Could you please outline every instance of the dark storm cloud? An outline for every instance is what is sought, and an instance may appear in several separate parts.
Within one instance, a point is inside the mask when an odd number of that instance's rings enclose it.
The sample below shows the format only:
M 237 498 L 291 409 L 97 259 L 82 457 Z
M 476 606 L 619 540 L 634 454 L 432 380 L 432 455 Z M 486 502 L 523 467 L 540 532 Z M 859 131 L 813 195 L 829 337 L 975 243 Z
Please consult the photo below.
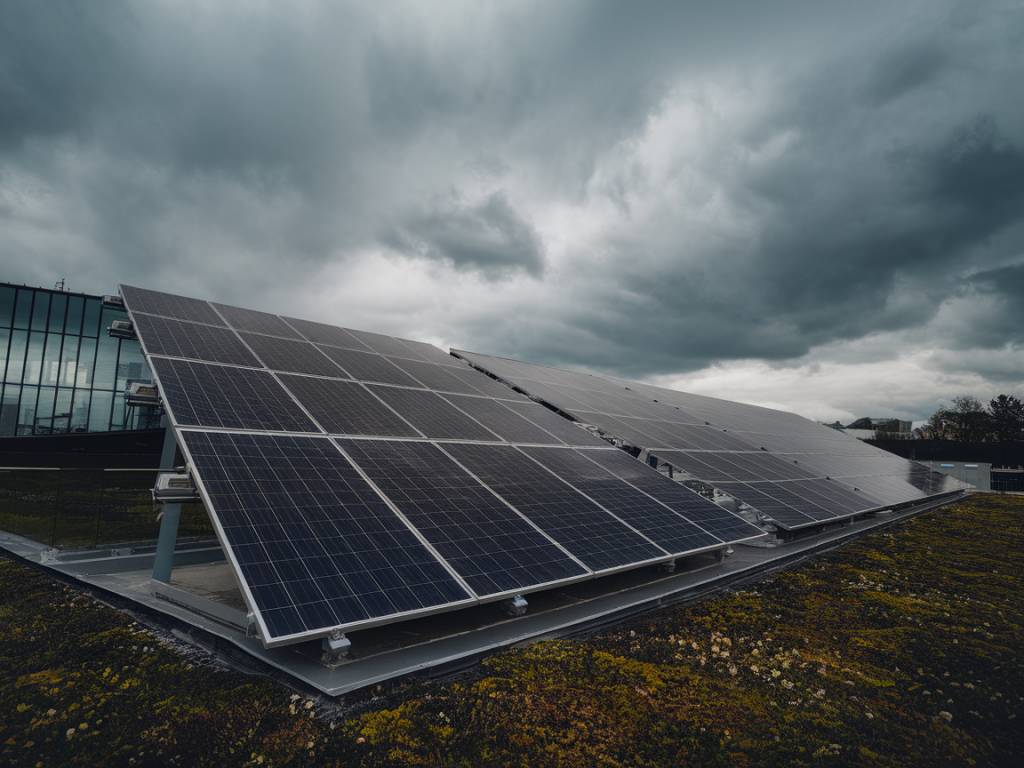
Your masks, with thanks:
M 122 279 L 295 312 L 307 306 L 309 292 L 334 274 L 342 295 L 349 274 L 368 259 L 408 266 L 409 296 L 438 296 L 428 314 L 366 312 L 392 330 L 428 335 L 469 347 L 638 375 L 686 371 L 731 358 L 788 361 L 818 347 L 882 333 L 913 333 L 919 344 L 995 350 L 1019 337 L 1020 301 L 1000 287 L 1012 276 L 987 277 L 1024 255 L 1024 107 L 1015 96 L 1024 77 L 1022 11 L 1006 3 L 699 3 L 667 2 L 639 10 L 619 2 L 567 2 L 551 4 L 354 4 L 8 3 L 0 17 L 0 252 L 8 279 L 46 284 L 65 274 L 82 290 L 106 291 Z
M 1004 99 L 1024 76 L 1024 62 L 1014 53 L 1024 30 L 1020 11 L 1000 18 L 945 18 L 931 31 L 935 39 L 910 43 L 898 37 L 868 56 L 847 56 L 791 86 L 780 101 L 746 128 L 747 148 L 786 131 L 796 138 L 768 163 L 733 170 L 728 155 L 720 157 L 726 179 L 714 193 L 730 198 L 741 212 L 736 228 L 755 233 L 694 240 L 685 220 L 690 200 L 665 201 L 667 214 L 609 245 L 615 255 L 616 283 L 587 286 L 604 299 L 603 311 L 579 313 L 570 305 L 565 320 L 577 344 L 567 346 L 539 333 L 534 356 L 640 374 L 700 368 L 716 360 L 749 357 L 783 360 L 802 356 L 817 345 L 883 332 L 927 326 L 944 302 L 962 295 L 961 281 L 974 265 L 1024 252 L 1020 228 L 1024 206 L 1024 129 L 1018 104 Z M 1015 313 L 974 316 L 961 335 L 971 343 L 998 346 L 1008 340 Z M 994 254 L 990 245 L 1005 236 Z
M 511 271 L 521 270 L 539 277 L 543 270 L 543 245 L 534 228 L 517 213 L 503 194 L 499 192 L 474 205 L 464 205 L 457 200 L 447 201 L 424 214 L 410 219 L 399 229 L 384 238 L 384 242 L 403 253 L 420 255 L 432 259 L 449 261 L 457 268 L 478 270 L 487 276 L 497 278 Z

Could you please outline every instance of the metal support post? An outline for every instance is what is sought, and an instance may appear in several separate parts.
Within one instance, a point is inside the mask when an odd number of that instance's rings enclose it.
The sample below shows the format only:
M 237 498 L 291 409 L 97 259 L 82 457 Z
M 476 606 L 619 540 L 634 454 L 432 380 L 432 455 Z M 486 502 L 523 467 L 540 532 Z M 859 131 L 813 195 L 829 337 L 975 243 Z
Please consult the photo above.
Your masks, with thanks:
M 152 579 L 165 583 L 170 582 L 181 511 L 181 503 L 163 503 L 160 527 L 152 574 Z M 168 469 L 173 467 L 176 453 L 176 441 L 173 429 L 169 423 L 165 427 L 165 435 L 160 464 L 160 469 Z

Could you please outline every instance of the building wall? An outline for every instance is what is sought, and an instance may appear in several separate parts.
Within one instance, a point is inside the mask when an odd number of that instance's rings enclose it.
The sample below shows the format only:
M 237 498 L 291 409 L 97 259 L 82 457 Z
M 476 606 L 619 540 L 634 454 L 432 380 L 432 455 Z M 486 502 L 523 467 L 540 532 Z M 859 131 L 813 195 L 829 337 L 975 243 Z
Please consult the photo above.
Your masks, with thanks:
M 0 436 L 40 435 L 144 429 L 156 426 L 150 410 L 126 407 L 124 392 L 130 382 L 151 380 L 151 374 L 136 340 L 111 339 L 106 331 L 113 320 L 128 318 L 122 309 L 102 306 L 101 297 L 0 283 Z

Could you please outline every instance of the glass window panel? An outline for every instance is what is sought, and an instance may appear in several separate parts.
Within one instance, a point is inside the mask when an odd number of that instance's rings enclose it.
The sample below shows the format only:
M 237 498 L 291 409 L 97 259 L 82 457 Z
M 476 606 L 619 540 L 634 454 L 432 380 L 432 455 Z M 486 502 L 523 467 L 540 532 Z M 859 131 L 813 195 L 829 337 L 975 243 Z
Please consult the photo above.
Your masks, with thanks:
M 75 381 L 74 383 L 76 387 L 90 387 L 92 384 L 92 374 L 94 367 L 97 343 L 97 339 L 83 337 L 80 342 L 78 358 L 75 373 Z
M 99 327 L 101 304 L 101 300 L 89 298 L 85 302 L 84 317 L 82 327 L 82 335 L 86 336 L 95 337 L 99 335 Z
M 127 410 L 124 393 L 119 392 L 114 395 L 112 412 L 110 422 L 110 430 L 122 430 L 126 428 Z
M 0 397 L 0 436 L 12 436 L 16 433 L 18 404 L 21 389 L 20 385 L 15 385 L 7 384 L 3 389 L 2 399 Z
M 54 407 L 53 422 L 53 433 L 66 433 L 69 429 L 71 414 L 73 390 L 68 388 L 58 388 Z
M 0 286 L 0 327 L 10 327 L 12 323 L 17 290 L 11 286 Z
M 84 298 L 80 296 L 72 296 L 68 298 L 68 306 L 65 329 L 65 333 L 72 334 L 77 334 L 81 333 L 82 325 L 82 319 L 84 304 Z
M 117 339 L 105 335 L 98 338 L 98 348 L 93 373 L 93 387 L 101 389 L 114 389 L 115 377 L 119 344 Z
M 52 431 L 53 415 L 56 390 L 52 387 L 41 387 L 39 391 L 35 417 L 34 434 L 47 434 Z
M 57 385 L 59 378 L 59 373 L 61 358 L 61 352 L 63 337 L 61 334 L 51 333 L 46 336 L 44 356 L 40 377 L 40 383 L 46 385 Z
M 5 379 L 7 382 L 20 383 L 22 378 L 28 338 L 28 332 L 23 330 L 15 330 L 11 332 L 10 350 L 8 358 L 7 371 Z
M 36 291 L 35 299 L 32 312 L 31 330 L 36 331 L 46 331 L 50 299 L 50 295 L 42 291 Z
M 51 296 L 49 325 L 48 330 L 51 332 L 64 333 L 64 320 L 67 307 L 67 296 L 60 294 L 56 294 Z
M 17 293 L 16 306 L 14 321 L 14 327 L 22 329 L 28 329 L 30 324 L 31 316 L 31 310 L 33 295 L 33 291 L 29 289 L 18 289 Z
M 89 426 L 89 409 L 91 394 L 91 390 L 87 389 L 76 389 L 74 393 L 69 430 L 73 432 L 84 432 L 88 430 Z
M 63 339 L 63 347 L 61 355 L 60 372 L 58 383 L 63 386 L 74 386 L 76 381 L 77 359 L 80 339 L 76 336 L 65 335 Z
M 38 394 L 38 387 L 31 387 L 25 386 L 22 390 L 19 406 L 18 423 L 16 427 L 16 433 L 19 435 L 32 434 L 32 429 L 35 418 L 36 401 Z
M 6 369 L 11 331 L 6 328 L 0 328 L 0 384 L 5 378 L 4 373 Z
M 89 431 L 108 431 L 110 428 L 110 422 L 111 410 L 113 399 L 113 393 L 106 391 L 93 391 L 88 426 Z
M 122 392 L 131 381 L 151 381 L 152 377 L 143 357 L 139 343 L 134 340 L 121 340 L 120 351 L 117 367 L 117 380 L 115 389 Z
M 31 384 L 38 384 L 41 380 L 43 356 L 46 334 L 37 332 L 30 332 L 29 337 L 28 351 L 25 362 L 24 377 L 24 383 Z

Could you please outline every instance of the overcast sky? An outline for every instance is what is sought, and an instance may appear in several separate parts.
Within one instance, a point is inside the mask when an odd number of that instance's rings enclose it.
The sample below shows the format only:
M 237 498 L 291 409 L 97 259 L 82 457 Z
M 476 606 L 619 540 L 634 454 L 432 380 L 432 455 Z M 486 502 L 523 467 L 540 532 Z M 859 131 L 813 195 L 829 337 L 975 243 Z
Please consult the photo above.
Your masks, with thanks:
M 1021 2 L 642 2 L 387 2 L 91 3 L 4 2 L 0 27 L 0 280 L 49 286 L 64 276 L 70 289 L 101 294 L 125 282 L 538 362 L 592 368 L 708 394 L 787 408 L 820 419 L 891 415 L 919 420 L 956 394 L 1024 393 L 1024 16 Z

